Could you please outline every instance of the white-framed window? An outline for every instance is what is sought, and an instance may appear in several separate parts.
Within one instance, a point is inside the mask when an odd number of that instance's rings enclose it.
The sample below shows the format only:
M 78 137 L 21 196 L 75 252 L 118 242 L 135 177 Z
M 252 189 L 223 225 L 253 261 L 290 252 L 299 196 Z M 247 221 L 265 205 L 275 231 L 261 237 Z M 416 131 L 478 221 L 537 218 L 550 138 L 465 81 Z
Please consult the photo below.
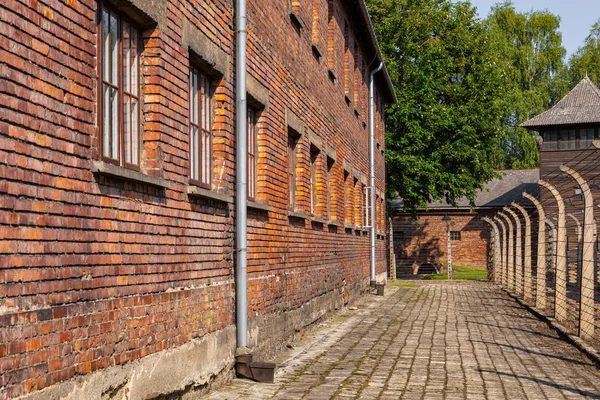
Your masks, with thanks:
M 211 82 L 207 75 L 194 66 L 190 66 L 189 77 L 189 90 L 190 122 L 189 126 L 190 144 L 190 181 L 196 185 L 210 189 L 211 184 L 212 124 L 211 101 Z
M 99 6 L 98 38 L 99 42 L 98 49 L 98 88 L 98 122 L 101 132 L 98 136 L 102 159 L 113 164 L 135 169 L 139 169 L 140 159 L 140 116 L 140 56 L 141 34 L 126 17 L 108 7 L 100 1 Z

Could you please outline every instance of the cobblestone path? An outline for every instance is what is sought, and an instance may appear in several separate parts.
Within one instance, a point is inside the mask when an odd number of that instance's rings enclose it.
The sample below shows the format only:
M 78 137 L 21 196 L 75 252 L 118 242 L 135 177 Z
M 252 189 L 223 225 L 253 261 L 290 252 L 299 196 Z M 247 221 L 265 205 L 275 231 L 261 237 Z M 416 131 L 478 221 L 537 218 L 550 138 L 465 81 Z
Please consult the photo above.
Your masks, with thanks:
M 260 384 L 239 380 L 207 397 L 214 400 L 259 399 L 549 399 L 600 398 L 600 371 L 574 347 L 560 339 L 556 333 L 495 286 L 484 283 L 458 282 L 449 283 L 432 281 L 406 284 L 413 287 L 386 287 L 386 297 L 370 296 L 357 305 L 357 309 L 348 311 L 328 322 L 279 358 L 275 384 Z

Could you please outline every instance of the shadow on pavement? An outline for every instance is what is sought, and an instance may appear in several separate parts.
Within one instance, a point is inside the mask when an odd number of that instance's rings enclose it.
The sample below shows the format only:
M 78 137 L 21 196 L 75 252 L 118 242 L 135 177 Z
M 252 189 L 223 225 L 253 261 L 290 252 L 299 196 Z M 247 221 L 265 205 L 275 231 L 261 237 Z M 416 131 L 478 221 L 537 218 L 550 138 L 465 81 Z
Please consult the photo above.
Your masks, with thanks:
M 600 394 L 592 392 L 577 389 L 567 386 L 555 383 L 542 379 L 508 373 L 491 370 L 482 369 L 478 369 L 479 372 L 486 373 L 501 375 L 509 377 L 513 377 L 519 379 L 528 380 L 533 382 L 576 394 L 592 399 L 600 399 Z

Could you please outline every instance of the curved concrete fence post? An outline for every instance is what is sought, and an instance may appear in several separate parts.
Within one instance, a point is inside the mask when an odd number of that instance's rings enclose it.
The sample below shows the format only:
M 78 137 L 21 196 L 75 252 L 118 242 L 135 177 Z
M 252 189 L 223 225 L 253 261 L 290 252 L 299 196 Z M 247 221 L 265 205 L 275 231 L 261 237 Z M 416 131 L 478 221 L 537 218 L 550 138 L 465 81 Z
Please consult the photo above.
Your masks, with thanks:
M 594 335 L 594 315 L 595 311 L 594 294 L 595 287 L 594 260 L 594 238 L 595 225 L 593 207 L 593 197 L 589 186 L 579 173 L 565 165 L 561 165 L 560 170 L 572 177 L 577 183 L 581 189 L 584 199 L 584 211 L 582 251 L 583 255 L 581 265 L 581 291 L 580 304 L 579 327 L 579 336 L 585 339 L 593 339 Z
M 576 216 L 572 213 L 567 213 L 567 217 L 571 218 L 575 223 L 577 228 L 577 260 L 576 264 L 577 268 L 577 276 L 580 280 L 582 257 L 582 240 L 583 232 L 582 228 L 581 223 Z
M 514 272 L 515 270 L 514 281 L 514 292 L 518 295 L 522 296 L 523 292 L 523 264 L 522 245 L 523 241 L 521 223 L 519 215 L 509 208 L 505 207 L 505 212 L 512 216 L 515 222 L 515 247 L 514 251 L 515 259 Z
M 493 242 L 491 247 L 493 252 L 493 281 L 496 283 L 500 283 L 501 271 L 500 273 L 501 265 L 500 238 L 500 235 L 498 227 L 494 221 L 487 217 L 483 217 L 482 220 L 490 225 L 492 229 L 492 234 Z
M 526 192 L 523 192 L 523 197 L 531 201 L 538 211 L 538 242 L 536 262 L 537 267 L 536 280 L 536 308 L 543 310 L 546 308 L 546 243 L 545 220 L 545 213 L 542 205 L 535 197 Z
M 525 300 L 529 302 L 533 300 L 532 285 L 532 273 L 531 236 L 531 221 L 528 212 L 520 205 L 514 202 L 511 205 L 516 209 L 520 211 L 523 217 L 525 222 L 524 245 L 523 268 L 523 295 Z
M 514 244 L 514 228 L 510 217 L 502 212 L 497 213 L 504 219 L 507 225 L 508 229 L 508 234 L 507 263 L 507 286 L 508 290 L 515 292 L 515 267 Z
M 499 216 L 495 216 L 494 220 L 498 222 L 498 226 L 500 227 L 501 235 L 501 240 L 500 244 L 501 250 L 501 285 L 506 288 L 508 283 L 507 272 L 508 267 L 507 266 L 507 252 L 508 244 L 507 233 L 507 229 L 503 221 Z
M 566 218 L 564 201 L 558 190 L 551 184 L 541 179 L 538 183 L 551 192 L 557 202 L 558 210 L 558 220 L 556 232 L 557 234 L 555 238 L 556 242 L 556 253 L 555 306 L 555 317 L 562 322 L 566 321 L 568 313 L 567 306 L 566 266 Z
M 547 245 L 549 246 L 547 253 L 547 266 L 548 264 L 547 273 L 549 269 L 553 272 L 555 276 L 556 270 L 556 259 L 557 245 L 556 241 L 557 233 L 556 224 L 546 217 L 545 223 L 549 228 Z

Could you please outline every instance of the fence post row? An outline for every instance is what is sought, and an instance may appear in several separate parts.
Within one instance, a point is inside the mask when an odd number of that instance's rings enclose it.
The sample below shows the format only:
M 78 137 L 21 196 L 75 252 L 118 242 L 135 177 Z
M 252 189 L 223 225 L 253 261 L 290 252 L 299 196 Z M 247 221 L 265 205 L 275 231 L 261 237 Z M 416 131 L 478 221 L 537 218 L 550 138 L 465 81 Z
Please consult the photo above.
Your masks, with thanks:
M 508 283 L 508 279 L 507 275 L 508 265 L 507 250 L 508 246 L 507 233 L 507 228 L 502 220 L 499 216 L 495 216 L 493 220 L 497 221 L 501 231 L 501 240 L 500 244 L 501 248 L 501 267 L 502 271 L 501 276 L 502 280 L 501 281 L 501 285 L 506 288 Z
M 557 203 L 558 209 L 558 217 L 556 233 L 556 264 L 555 287 L 555 316 L 558 320 L 563 322 L 567 320 L 568 311 L 567 306 L 566 264 L 566 218 L 564 201 L 558 190 L 551 184 L 541 179 L 538 183 L 549 191 L 554 197 Z
M 509 290 L 514 291 L 515 285 L 515 267 L 514 244 L 514 230 L 513 225 L 509 216 L 502 212 L 497 212 L 505 221 L 508 227 L 507 264 L 507 280 L 508 278 L 507 287 Z
M 522 234 L 521 223 L 518 215 L 511 209 L 507 207 L 504 207 L 505 212 L 512 216 L 515 222 L 515 263 L 514 267 L 515 273 L 515 278 L 513 282 L 515 286 L 513 289 L 517 295 L 523 295 L 523 278 L 522 280 L 523 274 L 522 239 Z
M 514 202 L 511 205 L 520 212 L 523 216 L 525 223 L 524 245 L 523 270 L 523 296 L 526 301 L 533 301 L 532 284 L 532 273 L 531 236 L 531 221 L 528 212 L 520 205 Z
M 594 314 L 595 310 L 594 301 L 594 241 L 595 225 L 593 207 L 593 197 L 589 186 L 579 173 L 565 165 L 561 165 L 560 170 L 574 179 L 579 186 L 582 192 L 584 200 L 584 212 L 582 256 L 581 267 L 581 278 L 579 327 L 579 336 L 585 339 L 592 339 L 594 335 Z
M 527 192 L 523 192 L 523 197 L 531 201 L 538 211 L 538 241 L 536 265 L 537 265 L 536 282 L 536 309 L 545 310 L 546 306 L 546 245 L 545 216 L 545 212 L 540 202 L 533 196 Z
M 501 282 L 501 250 L 500 234 L 498 226 L 489 218 L 483 216 L 482 220 L 490 225 L 492 229 L 493 241 L 493 266 L 494 282 L 498 284 Z

